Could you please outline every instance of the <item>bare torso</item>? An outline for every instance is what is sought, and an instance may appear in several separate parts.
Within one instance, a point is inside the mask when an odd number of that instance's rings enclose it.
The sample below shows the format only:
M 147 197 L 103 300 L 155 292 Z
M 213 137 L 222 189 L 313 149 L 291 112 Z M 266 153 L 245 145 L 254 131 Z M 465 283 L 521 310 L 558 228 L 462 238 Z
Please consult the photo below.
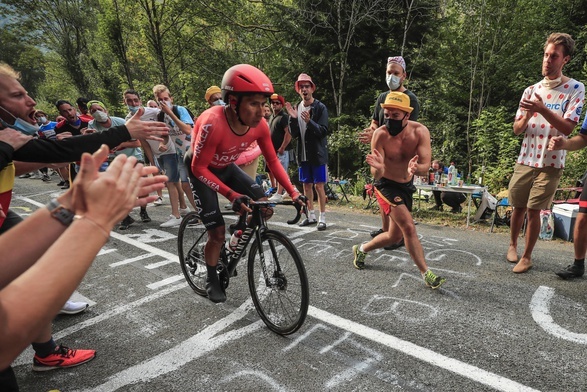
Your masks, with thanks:
M 414 121 L 409 121 L 407 125 L 402 132 L 395 136 L 390 135 L 385 126 L 380 127 L 375 131 L 372 143 L 372 149 L 376 149 L 380 152 L 384 159 L 384 168 L 382 173 L 382 177 L 399 182 L 409 182 L 412 176 L 408 173 L 408 162 L 418 154 L 418 166 L 417 175 L 426 175 L 430 165 L 431 155 L 430 137 L 428 129 L 423 125 Z

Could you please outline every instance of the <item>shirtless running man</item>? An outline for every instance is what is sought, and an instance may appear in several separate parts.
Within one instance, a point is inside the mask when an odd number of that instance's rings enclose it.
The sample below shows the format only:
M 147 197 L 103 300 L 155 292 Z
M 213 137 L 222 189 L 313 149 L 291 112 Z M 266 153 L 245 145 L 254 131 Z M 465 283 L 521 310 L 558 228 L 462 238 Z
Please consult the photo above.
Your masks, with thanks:
M 371 173 L 375 179 L 376 196 L 381 208 L 396 225 L 391 225 L 388 231 L 380 234 L 367 243 L 353 246 L 354 267 L 362 270 L 365 266 L 364 261 L 368 252 L 400 241 L 403 235 L 406 248 L 420 271 L 427 286 L 436 289 L 444 283 L 445 279 L 435 275 L 427 266 L 421 244 L 417 236 L 411 213 L 414 192 L 413 175 L 427 175 L 430 166 L 431 154 L 430 134 L 425 126 L 415 121 L 408 121 L 409 115 L 413 109 L 410 105 L 410 99 L 406 94 L 394 91 L 388 94 L 385 101 L 381 105 L 384 110 L 385 124 L 375 131 L 371 144 L 371 152 L 366 159 L 371 168 Z

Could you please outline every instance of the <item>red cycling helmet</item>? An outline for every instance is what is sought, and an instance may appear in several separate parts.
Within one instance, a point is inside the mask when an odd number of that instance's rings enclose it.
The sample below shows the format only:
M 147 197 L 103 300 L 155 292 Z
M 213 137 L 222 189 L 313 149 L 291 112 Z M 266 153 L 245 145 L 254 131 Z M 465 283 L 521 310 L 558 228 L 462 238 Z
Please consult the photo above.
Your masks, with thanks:
M 223 100 L 227 103 L 227 93 L 234 93 L 238 95 L 249 94 L 262 94 L 268 96 L 268 97 L 274 93 L 273 85 L 268 77 L 259 69 L 249 64 L 238 64 L 228 69 L 224 74 L 221 85 Z

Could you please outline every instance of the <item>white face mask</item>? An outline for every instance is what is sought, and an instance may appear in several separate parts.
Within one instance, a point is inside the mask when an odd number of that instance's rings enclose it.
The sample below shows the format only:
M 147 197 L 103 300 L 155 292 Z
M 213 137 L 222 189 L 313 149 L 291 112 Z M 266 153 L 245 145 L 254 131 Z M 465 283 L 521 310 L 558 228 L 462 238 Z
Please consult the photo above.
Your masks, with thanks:
M 173 103 L 170 101 L 165 101 L 165 104 L 170 108 L 174 107 L 173 106 Z
M 93 113 L 92 112 L 92 116 L 97 122 L 101 123 L 103 123 L 107 122 L 109 117 L 107 113 L 98 110 Z
M 549 79 L 546 77 L 542 80 L 541 84 L 546 88 L 555 88 L 561 84 L 562 80 L 562 75 L 555 79 Z
M 37 122 L 41 124 L 45 124 L 47 122 L 47 118 L 45 117 L 39 117 L 38 119 L 37 117 Z
M 401 78 L 395 75 L 391 74 L 392 75 L 387 74 L 386 77 L 386 82 L 391 91 L 394 91 L 398 89 L 401 85 Z

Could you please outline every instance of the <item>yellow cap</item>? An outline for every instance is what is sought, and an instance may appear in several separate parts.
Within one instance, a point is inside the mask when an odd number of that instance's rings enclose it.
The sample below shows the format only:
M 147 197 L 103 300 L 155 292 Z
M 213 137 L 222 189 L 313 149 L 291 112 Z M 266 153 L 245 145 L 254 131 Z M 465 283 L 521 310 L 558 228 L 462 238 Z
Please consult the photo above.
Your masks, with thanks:
M 221 93 L 221 89 L 217 86 L 213 85 L 214 86 L 210 86 L 206 91 L 205 96 L 205 100 L 208 101 L 212 95 L 217 93 Z
M 410 100 L 409 96 L 401 92 L 393 91 L 387 95 L 384 103 L 380 104 L 382 108 L 386 109 L 396 108 L 408 113 L 411 113 L 413 109 L 410 105 Z

